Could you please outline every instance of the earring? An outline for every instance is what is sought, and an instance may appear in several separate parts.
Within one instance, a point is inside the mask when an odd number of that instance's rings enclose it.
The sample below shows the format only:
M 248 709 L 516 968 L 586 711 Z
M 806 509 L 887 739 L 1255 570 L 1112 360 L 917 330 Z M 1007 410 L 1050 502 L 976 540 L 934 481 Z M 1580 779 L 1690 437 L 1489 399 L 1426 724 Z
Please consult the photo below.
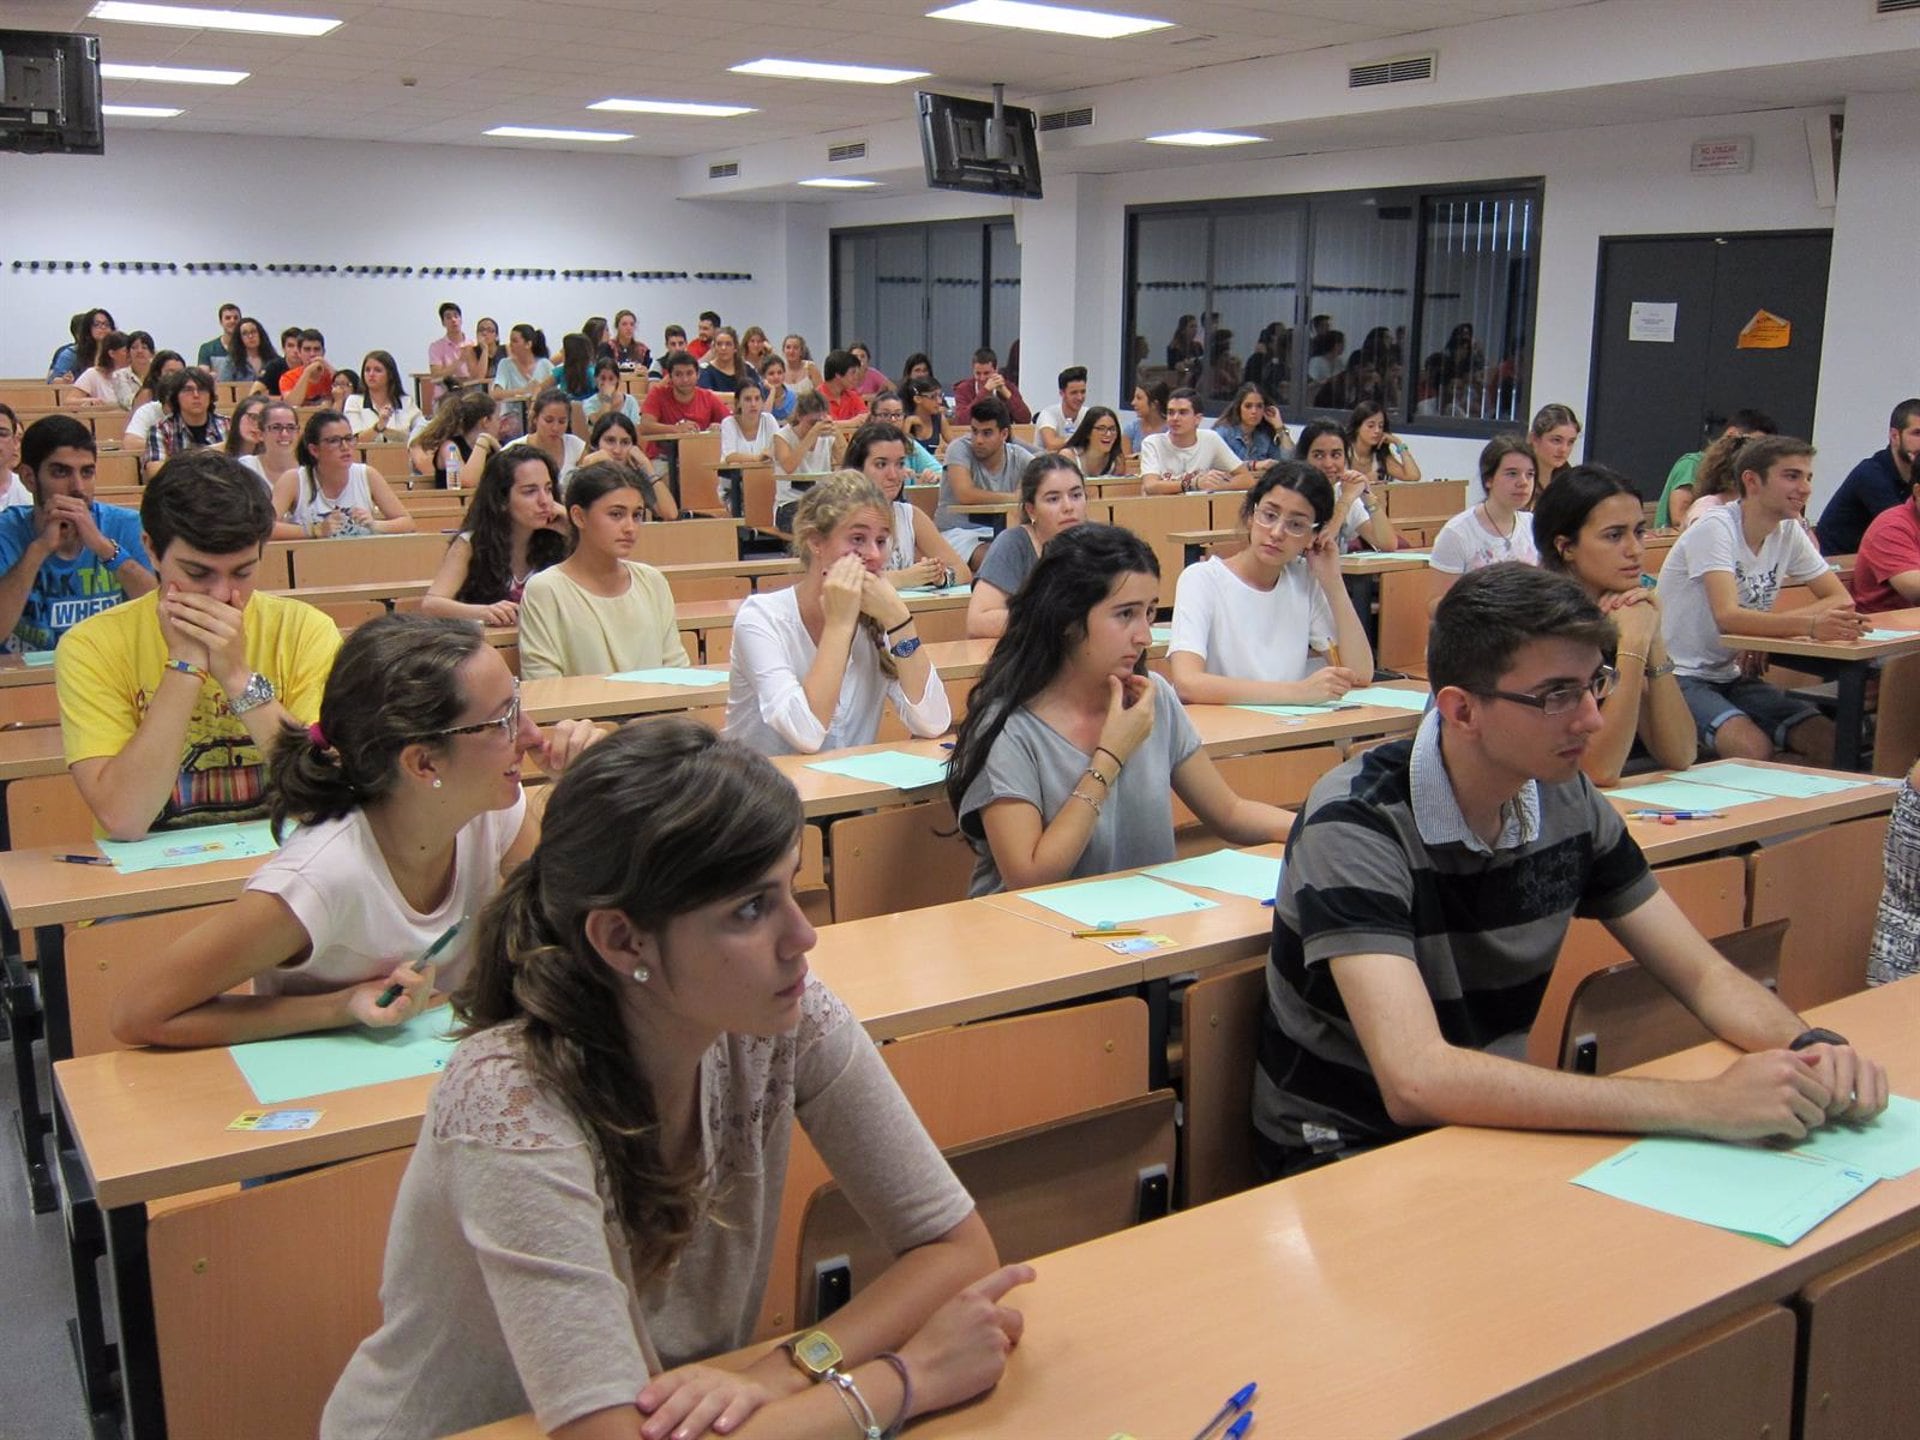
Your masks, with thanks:
M 650 969 L 644 964 L 636 966 L 632 973 L 632 977 L 636 983 L 645 984 L 650 978 Z
M 439 777 L 435 777 L 432 783 L 432 787 L 437 790 L 443 788 L 443 780 Z

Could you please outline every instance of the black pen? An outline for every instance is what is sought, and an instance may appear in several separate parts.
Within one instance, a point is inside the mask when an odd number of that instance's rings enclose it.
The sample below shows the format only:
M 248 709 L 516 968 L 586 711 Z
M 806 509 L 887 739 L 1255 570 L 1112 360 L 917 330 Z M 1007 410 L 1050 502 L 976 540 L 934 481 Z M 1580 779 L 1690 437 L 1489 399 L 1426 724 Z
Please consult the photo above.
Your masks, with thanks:
M 81 865 L 109 865 L 113 862 L 103 857 L 79 854 L 58 854 L 52 857 L 56 862 Z
M 457 921 L 446 930 L 425 953 L 417 965 L 422 966 L 428 965 L 452 940 L 459 931 L 464 921 Z M 389 985 L 376 999 L 377 1008 L 389 1008 L 403 992 L 404 986 L 397 981 Z

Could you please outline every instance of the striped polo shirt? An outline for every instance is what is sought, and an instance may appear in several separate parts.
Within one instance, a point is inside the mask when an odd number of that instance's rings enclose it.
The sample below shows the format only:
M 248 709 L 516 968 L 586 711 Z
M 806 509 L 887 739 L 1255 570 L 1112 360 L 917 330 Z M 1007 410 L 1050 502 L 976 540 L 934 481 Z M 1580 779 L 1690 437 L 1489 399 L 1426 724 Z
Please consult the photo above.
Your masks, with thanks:
M 1608 920 L 1631 913 L 1653 895 L 1657 883 L 1619 816 L 1583 774 L 1558 785 L 1531 782 L 1506 806 L 1502 834 L 1490 848 L 1466 827 L 1439 752 L 1442 716 L 1431 710 L 1413 738 L 1378 747 L 1332 770 L 1315 786 L 1291 838 L 1277 902 L 1253 1106 L 1255 1126 L 1276 1145 L 1321 1151 L 1378 1144 L 1414 1133 L 1392 1121 L 1326 962 L 1343 955 L 1377 953 L 1413 959 L 1433 1001 L 1440 1032 L 1453 1045 L 1517 1054 L 1539 1006 L 1570 921 L 1576 915 Z

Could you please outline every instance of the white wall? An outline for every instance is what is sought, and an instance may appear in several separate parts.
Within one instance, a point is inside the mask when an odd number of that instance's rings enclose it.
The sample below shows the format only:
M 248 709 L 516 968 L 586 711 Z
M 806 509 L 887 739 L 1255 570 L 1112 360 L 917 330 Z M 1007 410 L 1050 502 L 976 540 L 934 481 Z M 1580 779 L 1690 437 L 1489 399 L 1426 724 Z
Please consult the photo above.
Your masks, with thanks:
M 390 348 L 405 369 L 423 368 L 443 298 L 462 304 L 469 327 L 482 315 L 543 326 L 557 359 L 560 337 L 590 315 L 635 309 L 641 333 L 655 345 L 669 320 L 691 327 L 700 309 L 713 308 L 739 327 L 758 322 L 778 337 L 797 297 L 820 296 L 797 329 L 825 338 L 825 237 L 816 217 L 786 214 L 811 208 L 767 203 L 702 203 L 673 199 L 677 161 L 529 151 L 275 140 L 137 131 L 112 135 L 107 157 L 0 156 L 0 184 L 14 218 L 0 271 L 0 376 L 42 375 L 74 312 L 103 304 L 123 327 L 149 329 L 160 345 L 189 353 L 216 331 L 217 306 L 232 298 L 276 332 L 291 323 L 324 329 L 334 362 L 354 365 L 368 348 Z M 188 260 L 575 269 L 752 272 L 751 282 L 502 280 L 346 276 L 186 275 Z M 38 276 L 12 268 L 13 259 L 93 260 L 95 272 Z M 101 261 L 176 261 L 183 272 L 159 277 L 99 272 Z
M 1871 95 L 1849 97 L 1834 219 L 1835 228 L 1814 439 L 1823 452 L 1816 460 L 1816 490 L 1827 497 L 1857 460 L 1886 445 L 1888 415 L 1899 400 L 1920 395 L 1920 325 L 1916 325 L 1916 236 L 1920 236 L 1920 192 L 1913 183 L 1914 138 L 1920 135 L 1920 96 Z

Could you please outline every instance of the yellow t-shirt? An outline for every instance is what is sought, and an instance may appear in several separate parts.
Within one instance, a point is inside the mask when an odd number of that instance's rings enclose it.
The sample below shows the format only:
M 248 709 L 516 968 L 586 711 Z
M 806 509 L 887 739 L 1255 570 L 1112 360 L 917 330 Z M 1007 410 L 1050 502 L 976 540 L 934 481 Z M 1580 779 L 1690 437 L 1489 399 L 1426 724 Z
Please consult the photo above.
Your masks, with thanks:
M 157 620 L 157 591 L 89 618 L 64 636 L 54 658 L 66 763 L 116 756 L 136 732 L 165 673 L 167 647 Z M 206 679 L 191 717 L 174 790 L 154 825 L 158 829 L 254 818 L 263 814 L 264 759 L 216 681 Z M 318 718 L 323 689 L 342 639 L 336 623 L 311 605 L 258 591 L 250 597 L 243 616 L 249 667 L 269 680 L 287 713 L 304 724 Z

